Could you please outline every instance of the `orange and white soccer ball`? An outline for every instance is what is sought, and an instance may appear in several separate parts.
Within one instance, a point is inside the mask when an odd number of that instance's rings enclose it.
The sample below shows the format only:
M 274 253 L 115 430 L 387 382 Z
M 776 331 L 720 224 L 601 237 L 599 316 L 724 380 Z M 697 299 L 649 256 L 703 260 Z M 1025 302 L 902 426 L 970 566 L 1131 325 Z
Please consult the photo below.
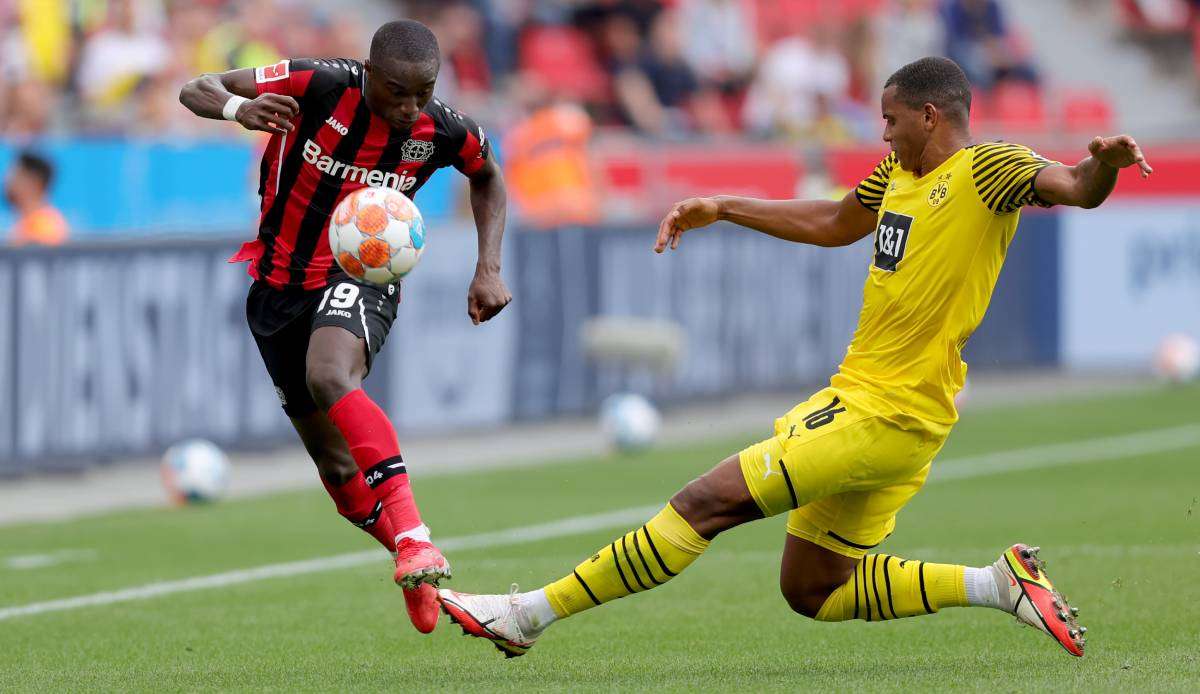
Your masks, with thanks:
M 336 262 L 351 277 L 377 285 L 386 285 L 395 283 L 412 271 L 419 261 L 424 248 L 425 230 L 421 213 L 409 198 L 389 188 L 367 187 L 358 190 L 343 198 L 334 210 L 329 227 L 329 244 Z
M 1155 353 L 1154 364 L 1154 369 L 1159 376 L 1171 382 L 1182 383 L 1195 379 L 1200 373 L 1200 346 L 1194 338 L 1186 334 L 1178 333 L 1170 335 L 1163 339 Z

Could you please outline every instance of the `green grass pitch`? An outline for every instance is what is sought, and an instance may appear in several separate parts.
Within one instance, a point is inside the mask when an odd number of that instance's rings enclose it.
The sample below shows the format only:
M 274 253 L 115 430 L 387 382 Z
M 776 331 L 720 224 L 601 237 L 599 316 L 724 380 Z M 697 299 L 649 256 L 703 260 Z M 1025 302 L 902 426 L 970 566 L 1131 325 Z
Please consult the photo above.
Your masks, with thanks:
M 992 610 L 950 609 L 932 616 L 881 623 L 818 624 L 791 613 L 776 588 L 784 518 L 770 519 L 727 533 L 687 572 L 662 588 L 581 615 L 552 628 L 527 656 L 507 661 L 486 642 L 465 638 L 444 618 L 433 636 L 411 630 L 386 560 L 345 568 L 119 603 L 0 620 L 0 691 L 184 690 L 327 691 L 475 691 L 990 690 L 1200 690 L 1200 443 L 1169 450 L 930 483 L 906 509 L 883 551 L 905 557 L 982 566 L 1015 540 L 1042 545 L 1050 575 L 1081 609 L 1081 621 L 1089 627 L 1087 657 L 1074 660 L 1049 639 Z M 75 521 L 0 528 L 0 608 L 277 563 L 372 549 L 374 541 L 337 517 L 315 478 L 312 491 L 200 507 L 129 512 Z M 417 479 L 417 494 L 436 537 L 449 538 L 662 502 L 681 485 L 751 439 L 708 441 L 631 457 L 573 460 L 544 467 Z M 1190 387 L 970 411 L 939 458 L 948 469 L 965 456 L 1200 424 L 1200 388 Z M 558 577 L 625 528 L 615 527 L 538 542 L 452 552 L 456 589 L 505 592 L 512 581 L 531 588 Z M 4 558 L 63 550 L 79 553 L 79 561 L 22 571 L 7 566 Z

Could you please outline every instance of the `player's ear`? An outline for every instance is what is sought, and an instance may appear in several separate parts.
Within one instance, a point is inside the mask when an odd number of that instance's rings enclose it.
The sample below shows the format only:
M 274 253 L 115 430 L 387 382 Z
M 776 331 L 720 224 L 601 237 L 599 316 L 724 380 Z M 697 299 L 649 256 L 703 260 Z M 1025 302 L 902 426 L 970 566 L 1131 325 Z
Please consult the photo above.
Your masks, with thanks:
M 368 59 L 364 59 L 363 64 L 364 73 L 369 74 L 372 70 L 372 65 L 369 58 Z
M 923 107 L 923 124 L 926 131 L 932 131 L 940 119 L 940 114 L 936 106 L 930 103 L 926 103 Z

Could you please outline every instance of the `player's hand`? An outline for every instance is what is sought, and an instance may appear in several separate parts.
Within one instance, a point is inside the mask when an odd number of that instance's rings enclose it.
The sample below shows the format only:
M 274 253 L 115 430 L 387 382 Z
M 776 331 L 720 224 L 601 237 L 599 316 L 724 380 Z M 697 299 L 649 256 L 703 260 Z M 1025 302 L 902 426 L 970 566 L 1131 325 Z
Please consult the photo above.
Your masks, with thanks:
M 256 130 L 279 134 L 285 134 L 295 129 L 290 120 L 299 114 L 299 105 L 293 97 L 270 93 L 265 93 L 239 106 L 235 120 L 249 130 Z
M 478 325 L 492 318 L 511 302 L 512 296 L 499 273 L 487 271 L 477 270 L 469 288 L 467 300 L 468 313 L 474 325 Z
M 660 223 L 654 249 L 655 253 L 662 253 L 668 246 L 673 250 L 678 247 L 682 234 L 688 230 L 707 226 L 717 221 L 719 217 L 719 206 L 715 198 L 691 198 L 676 204 Z
M 1103 163 L 1118 169 L 1137 164 L 1141 170 L 1142 177 L 1147 178 L 1153 171 L 1152 167 L 1148 164 L 1139 147 L 1132 137 L 1128 135 L 1121 135 L 1113 137 L 1095 137 L 1089 145 L 1090 154 Z

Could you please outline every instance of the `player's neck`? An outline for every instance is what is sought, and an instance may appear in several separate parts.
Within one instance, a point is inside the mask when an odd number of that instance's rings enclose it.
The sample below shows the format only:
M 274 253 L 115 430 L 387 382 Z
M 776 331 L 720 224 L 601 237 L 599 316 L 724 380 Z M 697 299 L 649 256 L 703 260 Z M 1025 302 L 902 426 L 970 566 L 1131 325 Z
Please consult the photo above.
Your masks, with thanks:
M 964 131 L 950 134 L 944 137 L 930 139 L 921 155 L 918 166 L 918 170 L 912 172 L 915 177 L 919 178 L 934 170 L 956 153 L 971 143 L 970 134 Z

